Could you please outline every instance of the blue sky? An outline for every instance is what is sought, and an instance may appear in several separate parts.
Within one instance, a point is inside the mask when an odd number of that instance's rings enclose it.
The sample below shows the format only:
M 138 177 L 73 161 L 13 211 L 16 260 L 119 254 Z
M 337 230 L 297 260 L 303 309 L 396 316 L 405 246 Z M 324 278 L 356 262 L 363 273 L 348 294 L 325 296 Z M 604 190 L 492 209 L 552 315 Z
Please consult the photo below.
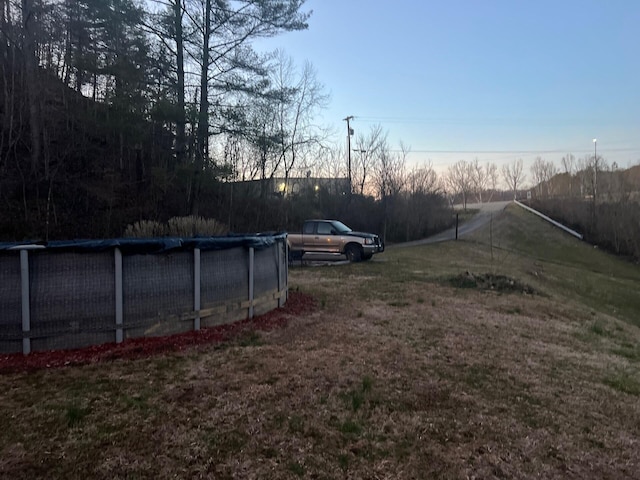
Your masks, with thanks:
M 357 132 L 366 132 L 378 122 L 387 131 L 393 148 L 398 148 L 400 140 L 411 147 L 410 161 L 431 160 L 439 170 L 458 160 L 495 161 L 499 165 L 522 157 L 527 168 L 537 155 L 557 163 L 566 152 L 580 157 L 593 152 L 592 138 L 598 138 L 598 153 L 624 167 L 640 162 L 640 0 L 443 0 L 439 1 L 413 0 L 307 0 L 305 10 L 313 10 L 307 31 L 289 33 L 264 42 L 264 48 L 282 48 L 300 65 L 309 59 L 332 98 L 320 121 L 335 128 L 337 142 L 346 138 L 345 116 L 355 116 L 352 126 Z

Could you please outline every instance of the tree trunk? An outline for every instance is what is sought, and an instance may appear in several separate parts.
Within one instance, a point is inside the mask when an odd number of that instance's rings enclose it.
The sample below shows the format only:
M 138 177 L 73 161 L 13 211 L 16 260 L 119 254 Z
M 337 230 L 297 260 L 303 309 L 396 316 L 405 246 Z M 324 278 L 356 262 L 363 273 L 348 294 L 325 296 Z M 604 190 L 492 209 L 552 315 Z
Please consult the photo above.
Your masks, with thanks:
M 198 119 L 196 150 L 193 181 L 193 188 L 191 214 L 198 215 L 200 190 L 201 184 L 201 177 L 205 167 L 205 162 L 208 157 L 209 124 L 208 79 L 209 55 L 209 45 L 211 33 L 211 21 L 210 17 L 211 9 L 211 0 L 205 0 L 205 16 L 203 28 L 202 61 L 200 77 L 200 93 Z
M 185 83 L 184 60 L 184 47 L 182 21 L 182 0 L 174 0 L 173 9 L 174 7 L 174 16 L 176 51 L 177 81 L 177 108 L 175 148 L 176 160 L 178 164 L 184 163 L 185 158 L 186 140 L 185 126 L 186 122 L 185 103 Z
M 36 173 L 38 168 L 42 147 L 41 135 L 42 129 L 39 105 L 39 99 L 38 64 L 36 56 L 35 24 L 35 18 L 33 10 L 33 0 L 22 0 L 22 12 L 24 43 L 24 54 L 25 74 L 29 111 L 29 118 L 31 142 L 31 172 Z

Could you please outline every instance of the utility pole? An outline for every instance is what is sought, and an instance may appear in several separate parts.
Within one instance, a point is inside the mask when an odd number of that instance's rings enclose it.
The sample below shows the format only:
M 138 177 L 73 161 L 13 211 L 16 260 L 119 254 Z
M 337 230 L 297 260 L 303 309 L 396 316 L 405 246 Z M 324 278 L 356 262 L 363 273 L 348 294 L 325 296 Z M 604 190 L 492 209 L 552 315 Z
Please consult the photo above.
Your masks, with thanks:
M 350 138 L 352 134 L 353 136 L 353 131 L 350 127 L 350 122 L 355 116 L 348 116 L 342 120 L 347 122 L 347 139 L 348 161 L 348 175 L 349 193 L 350 196 L 352 192 L 352 177 L 351 156 L 351 149 Z

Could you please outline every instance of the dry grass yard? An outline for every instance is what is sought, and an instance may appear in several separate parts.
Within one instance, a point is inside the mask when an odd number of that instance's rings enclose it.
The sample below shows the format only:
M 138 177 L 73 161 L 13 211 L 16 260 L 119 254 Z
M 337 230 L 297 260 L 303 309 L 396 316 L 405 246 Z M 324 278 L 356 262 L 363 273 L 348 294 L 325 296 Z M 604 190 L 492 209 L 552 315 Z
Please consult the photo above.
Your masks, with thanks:
M 226 342 L 134 359 L 0 375 L 0 477 L 80 479 L 250 478 L 402 478 L 489 479 L 493 478 L 622 479 L 640 478 L 640 268 L 612 257 L 566 235 L 516 207 L 510 207 L 487 227 L 462 241 L 408 248 L 392 248 L 367 263 L 324 267 L 294 266 L 290 272 L 290 289 L 314 296 L 317 307 L 312 313 L 290 317 L 284 326 L 267 331 L 247 331 Z

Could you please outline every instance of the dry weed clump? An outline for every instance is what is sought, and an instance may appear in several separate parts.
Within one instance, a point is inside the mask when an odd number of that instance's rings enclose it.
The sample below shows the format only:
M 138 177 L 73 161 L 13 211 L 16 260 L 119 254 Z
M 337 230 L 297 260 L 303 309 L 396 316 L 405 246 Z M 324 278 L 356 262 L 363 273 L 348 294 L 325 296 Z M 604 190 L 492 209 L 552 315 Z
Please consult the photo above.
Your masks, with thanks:
M 165 236 L 180 237 L 209 236 L 218 236 L 226 234 L 228 230 L 227 226 L 220 222 L 214 219 L 208 219 L 198 216 L 185 216 L 183 217 L 172 217 L 166 223 L 150 220 L 142 220 L 127 226 L 123 235 L 124 237 L 141 238 L 161 237 Z
M 534 288 L 516 279 L 507 276 L 491 273 L 475 274 L 468 271 L 448 278 L 448 283 L 453 286 L 459 288 L 473 288 L 498 292 L 510 293 L 539 294 Z

